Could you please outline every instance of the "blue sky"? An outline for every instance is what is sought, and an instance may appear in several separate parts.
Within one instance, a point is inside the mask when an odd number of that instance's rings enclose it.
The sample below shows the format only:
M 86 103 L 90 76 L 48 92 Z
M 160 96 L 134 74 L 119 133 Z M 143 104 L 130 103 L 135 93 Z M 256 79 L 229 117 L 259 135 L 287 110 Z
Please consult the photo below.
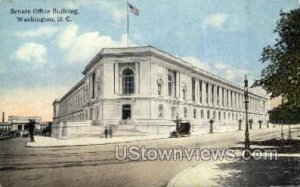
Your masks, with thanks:
M 0 94 L 0 112 L 4 111 L 9 115 L 41 115 L 46 120 L 52 119 L 52 100 L 60 97 L 82 77 L 81 73 L 84 67 L 94 55 L 104 47 L 119 47 L 126 46 L 126 0 L 90 0 L 81 1 L 69 0 L 61 1 L 39 0 L 0 0 L 0 83 L 1 87 Z M 299 7 L 299 2 L 294 0 L 161 0 L 131 0 L 130 3 L 139 9 L 141 15 L 137 16 L 130 14 L 130 44 L 136 46 L 151 45 L 168 52 L 236 83 L 240 83 L 244 74 L 248 74 L 250 79 L 258 78 L 263 67 L 259 61 L 261 52 L 263 47 L 274 43 L 276 36 L 273 32 L 281 10 L 286 11 Z M 55 8 L 65 8 L 78 9 L 79 15 L 71 15 L 72 22 L 52 23 L 18 23 L 16 17 L 54 17 L 58 15 L 48 14 L 38 14 L 20 15 L 10 14 L 10 9 L 34 9 L 36 8 L 50 9 Z

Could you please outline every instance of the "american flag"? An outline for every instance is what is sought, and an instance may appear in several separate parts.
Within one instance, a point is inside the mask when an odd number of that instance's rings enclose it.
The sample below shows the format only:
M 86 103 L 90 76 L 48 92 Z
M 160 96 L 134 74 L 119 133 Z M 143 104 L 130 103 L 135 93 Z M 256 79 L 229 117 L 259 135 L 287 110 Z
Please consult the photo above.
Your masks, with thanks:
M 135 7 L 129 3 L 128 2 L 128 7 L 130 11 L 131 12 L 136 15 L 138 16 L 139 14 L 139 10 Z

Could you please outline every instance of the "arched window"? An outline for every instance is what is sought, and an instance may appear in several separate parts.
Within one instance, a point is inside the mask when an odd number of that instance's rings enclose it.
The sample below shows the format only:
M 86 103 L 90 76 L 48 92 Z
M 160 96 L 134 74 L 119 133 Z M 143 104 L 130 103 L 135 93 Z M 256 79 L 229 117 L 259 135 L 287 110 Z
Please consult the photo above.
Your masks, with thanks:
M 123 69 L 122 78 L 123 94 L 133 94 L 134 92 L 134 75 L 133 71 L 129 68 L 126 68 L 124 71 Z
M 193 115 L 194 119 L 196 119 L 197 115 L 197 109 L 194 109 L 193 112 L 194 117 Z
M 168 95 L 171 96 L 176 97 L 176 72 L 172 70 L 169 70 L 168 75 Z

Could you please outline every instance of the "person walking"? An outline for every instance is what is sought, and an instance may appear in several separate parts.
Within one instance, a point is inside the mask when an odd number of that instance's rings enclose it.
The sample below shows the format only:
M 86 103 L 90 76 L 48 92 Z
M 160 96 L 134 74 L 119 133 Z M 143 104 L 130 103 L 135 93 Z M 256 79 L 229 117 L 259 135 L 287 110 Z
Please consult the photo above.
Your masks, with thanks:
M 29 119 L 28 129 L 31 142 L 34 142 L 34 138 L 35 128 L 35 123 L 36 123 L 34 119 Z
M 105 138 L 109 137 L 108 136 L 108 132 L 109 134 L 108 129 L 109 128 L 105 127 L 104 134 L 105 134 Z

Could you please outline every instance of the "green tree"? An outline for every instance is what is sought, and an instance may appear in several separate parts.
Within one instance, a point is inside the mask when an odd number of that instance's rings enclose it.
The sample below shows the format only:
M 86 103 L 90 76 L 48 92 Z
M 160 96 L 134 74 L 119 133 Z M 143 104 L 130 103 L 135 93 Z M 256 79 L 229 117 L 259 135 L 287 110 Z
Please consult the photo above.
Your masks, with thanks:
M 255 80 L 253 87 L 262 86 L 267 92 L 271 94 L 271 98 L 281 96 L 284 98 L 285 102 L 284 106 L 279 107 L 269 114 L 272 120 L 272 114 L 276 114 L 278 119 L 279 116 L 284 119 L 284 115 L 291 117 L 294 116 L 297 118 L 292 120 L 294 122 L 299 122 L 299 117 L 297 117 L 300 113 L 300 8 L 289 11 L 291 12 L 280 12 L 280 18 L 277 22 L 277 26 L 274 32 L 278 34 L 275 45 L 264 47 L 260 61 L 266 64 L 266 66 L 262 71 L 260 80 Z M 294 115 L 296 111 L 296 115 Z

